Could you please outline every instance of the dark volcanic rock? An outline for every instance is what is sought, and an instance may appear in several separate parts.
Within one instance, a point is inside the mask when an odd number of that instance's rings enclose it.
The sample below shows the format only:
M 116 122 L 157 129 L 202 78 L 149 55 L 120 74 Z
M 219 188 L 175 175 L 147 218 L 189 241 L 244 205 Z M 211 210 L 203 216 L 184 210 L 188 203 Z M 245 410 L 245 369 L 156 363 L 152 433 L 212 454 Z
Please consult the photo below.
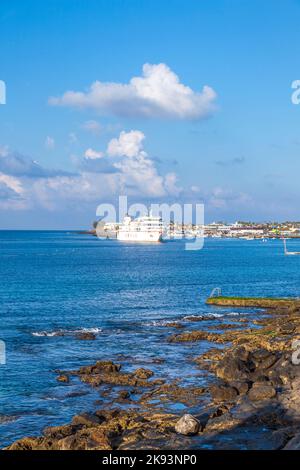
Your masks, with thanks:
M 248 394 L 250 400 L 254 401 L 258 401 L 268 399 L 274 398 L 276 395 L 276 390 L 273 386 L 258 382 L 260 383 L 254 383 L 251 389 Z
M 87 427 L 93 427 L 99 424 L 103 421 L 101 418 L 94 414 L 88 413 L 82 413 L 82 414 L 74 416 L 72 420 L 72 424 L 75 425 L 81 425 Z
M 65 383 L 68 383 L 69 381 L 69 376 L 66 374 L 62 374 L 56 377 L 57 381 Z
M 48 427 L 44 429 L 43 434 L 45 437 L 53 439 L 61 439 L 66 437 L 75 433 L 82 428 L 82 424 L 77 425 L 73 424 L 69 424 L 71 425 L 56 426 Z
M 237 390 L 234 388 L 227 385 L 214 385 L 210 387 L 210 391 L 212 398 L 214 402 L 233 401 L 235 400 L 238 394 Z
M 234 357 L 230 355 L 226 355 L 219 363 L 216 368 L 216 376 L 226 381 L 237 381 L 235 380 L 243 381 L 247 380 L 249 372 L 246 364 L 241 359 Z
M 126 390 L 121 390 L 118 395 L 120 399 L 124 399 L 125 400 L 130 398 L 130 393 Z
M 231 381 L 231 386 L 235 389 L 236 389 L 239 395 L 243 395 L 247 393 L 249 389 L 249 383 L 245 381 L 246 382 L 240 381 L 233 381 L 232 383 Z
M 163 325 L 163 326 L 167 327 L 180 329 L 184 327 L 183 326 L 181 323 L 175 321 L 173 322 L 168 322 Z
M 268 369 L 274 365 L 278 358 L 278 356 L 277 355 L 266 350 L 258 350 L 251 354 L 250 356 L 257 370 L 258 369 L 264 369 L 262 370 Z
M 88 374 L 96 374 L 104 372 L 110 373 L 113 372 L 119 372 L 122 366 L 111 361 L 97 361 L 95 365 L 89 366 L 84 366 L 79 369 L 78 373 L 79 375 Z
M 297 433 L 285 446 L 283 449 L 284 450 L 300 450 L 300 433 Z
M 152 371 L 150 369 L 140 368 L 133 372 L 135 377 L 142 379 L 147 379 L 153 376 L 154 375 Z
M 96 335 L 94 333 L 90 332 L 80 332 L 75 335 L 75 338 L 79 340 L 94 340 L 96 339 Z

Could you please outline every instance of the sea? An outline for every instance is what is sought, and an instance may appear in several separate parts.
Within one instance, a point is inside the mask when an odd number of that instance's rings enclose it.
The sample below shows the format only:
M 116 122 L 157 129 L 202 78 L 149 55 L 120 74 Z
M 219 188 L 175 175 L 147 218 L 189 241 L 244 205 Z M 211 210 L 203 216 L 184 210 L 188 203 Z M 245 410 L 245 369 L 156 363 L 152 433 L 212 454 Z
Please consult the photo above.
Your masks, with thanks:
M 178 381 L 182 386 L 203 385 L 209 380 L 192 359 L 213 346 L 208 341 L 174 344 L 167 341 L 170 335 L 181 331 L 165 325 L 169 322 L 181 322 L 188 330 L 205 328 L 203 324 L 186 321 L 187 316 L 209 316 L 205 325 L 211 326 L 216 319 L 221 323 L 242 315 L 260 316 L 260 311 L 207 306 L 205 302 L 215 287 L 220 288 L 224 296 L 251 296 L 290 297 L 300 296 L 300 256 L 284 256 L 282 240 L 268 240 L 265 244 L 261 240 L 205 239 L 203 250 L 185 250 L 185 242 L 180 240 L 151 245 L 119 242 L 115 240 L 100 240 L 93 236 L 67 231 L 0 231 L 0 343 L 6 350 L 5 364 L 0 364 L 0 447 L 4 447 L 20 437 L 40 435 L 44 427 L 68 423 L 75 414 L 106 406 L 98 390 L 82 383 L 75 377 L 66 385 L 55 380 L 60 371 L 70 371 L 99 360 L 111 360 L 121 363 L 125 372 L 143 366 L 154 371 L 155 377 Z M 76 336 L 79 332 L 93 332 L 97 338 L 92 341 L 79 340 Z M 288 250 L 300 252 L 300 240 L 287 240 Z M 170 411 L 182 413 L 186 405 L 176 403 Z

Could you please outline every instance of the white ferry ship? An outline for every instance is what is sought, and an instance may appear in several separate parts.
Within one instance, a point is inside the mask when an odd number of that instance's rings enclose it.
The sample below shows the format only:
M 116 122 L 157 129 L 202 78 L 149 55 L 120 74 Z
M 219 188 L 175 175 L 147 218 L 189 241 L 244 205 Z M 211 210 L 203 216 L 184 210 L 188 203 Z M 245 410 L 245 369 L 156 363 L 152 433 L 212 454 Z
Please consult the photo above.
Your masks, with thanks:
M 149 216 L 142 216 L 135 219 L 128 215 L 124 219 L 122 225 L 121 223 L 117 232 L 117 239 L 121 241 L 148 242 L 158 242 L 162 241 L 163 227 L 162 219 L 159 217 L 153 217 L 150 211 Z

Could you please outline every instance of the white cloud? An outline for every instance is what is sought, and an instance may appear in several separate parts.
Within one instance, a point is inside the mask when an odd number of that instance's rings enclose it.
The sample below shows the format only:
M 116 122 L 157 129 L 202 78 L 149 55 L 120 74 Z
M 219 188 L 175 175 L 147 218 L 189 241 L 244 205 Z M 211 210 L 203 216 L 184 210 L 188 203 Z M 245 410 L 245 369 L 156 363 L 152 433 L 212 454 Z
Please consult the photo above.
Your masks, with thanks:
M 23 192 L 22 184 L 21 183 L 18 179 L 11 176 L 7 175 L 3 173 L 0 173 L 0 183 L 4 184 L 6 187 L 10 189 L 15 193 L 19 195 L 21 195 Z
M 128 132 L 122 131 L 117 138 L 109 140 L 105 154 L 90 148 L 86 150 L 84 158 L 73 160 L 77 167 L 77 172 L 74 174 L 57 170 L 47 169 L 20 154 L 1 149 L 3 155 L 0 159 L 0 189 L 1 207 L 5 206 L 14 209 L 28 209 L 45 208 L 49 210 L 62 210 L 78 208 L 88 204 L 91 211 L 91 204 L 97 205 L 104 200 L 108 201 L 121 194 L 125 194 L 139 198 L 162 198 L 170 196 L 177 197 L 181 190 L 177 185 L 177 176 L 173 172 L 166 175 L 159 174 L 155 161 L 149 157 L 143 146 L 145 136 L 140 130 L 132 130 Z M 18 206 L 16 200 L 20 201 Z
M 140 131 L 136 130 L 132 130 L 129 132 L 122 131 L 119 136 L 119 138 L 115 138 L 110 141 L 108 145 L 107 152 L 108 156 L 125 156 L 130 158 L 135 157 L 142 151 L 143 145 L 143 140 L 145 139 L 145 135 Z
M 45 146 L 47 149 L 52 150 L 55 146 L 55 142 L 54 138 L 53 138 L 49 136 L 47 136 L 45 142 Z
M 181 191 L 176 185 L 176 179 L 172 173 L 164 177 L 159 174 L 155 165 L 154 161 L 149 158 L 147 153 L 143 150 L 143 143 L 145 136 L 140 130 L 132 130 L 128 132 L 122 131 L 117 139 L 115 138 L 110 141 L 107 148 L 107 154 L 111 157 L 123 157 L 113 165 L 120 171 L 119 180 L 123 192 L 136 195 L 141 194 L 152 197 L 162 197 L 169 194 L 176 195 Z
M 68 91 L 60 97 L 53 97 L 49 99 L 49 104 L 57 106 L 67 106 L 77 108 L 91 108 L 103 114 L 112 114 L 118 116 L 125 116 L 155 118 L 190 119 L 201 119 L 211 114 L 215 109 L 214 103 L 216 98 L 216 92 L 210 87 L 205 85 L 200 92 L 195 91 L 180 82 L 179 77 L 164 63 L 153 65 L 144 63 L 142 76 L 132 78 L 128 84 L 95 81 L 86 92 Z
M 103 152 L 93 150 L 92 148 L 88 148 L 85 152 L 85 154 L 84 154 L 86 159 L 93 159 L 91 160 L 103 158 L 104 155 Z
M 21 210 L 26 208 L 26 203 L 23 197 L 24 191 L 21 181 L 14 177 L 7 175 L 3 173 L 0 173 L 0 209 L 5 210 Z
M 178 181 L 178 177 L 176 173 L 172 172 L 165 175 L 165 187 L 167 192 L 172 195 L 177 196 L 180 194 L 183 189 L 183 188 L 177 186 Z

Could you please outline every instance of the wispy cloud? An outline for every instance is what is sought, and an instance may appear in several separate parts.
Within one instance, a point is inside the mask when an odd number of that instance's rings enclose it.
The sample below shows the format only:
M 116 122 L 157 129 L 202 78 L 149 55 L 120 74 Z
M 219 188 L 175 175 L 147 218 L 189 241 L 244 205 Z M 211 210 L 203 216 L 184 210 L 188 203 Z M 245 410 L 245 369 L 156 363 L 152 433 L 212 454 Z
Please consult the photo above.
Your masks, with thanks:
M 85 121 L 82 125 L 82 128 L 88 132 L 89 132 L 95 135 L 100 135 L 103 129 L 102 125 L 97 121 L 95 120 L 87 120 L 89 121 Z
M 232 159 L 226 160 L 219 160 L 215 162 L 216 164 L 216 165 L 224 167 L 230 167 L 232 166 L 244 164 L 246 160 L 245 157 L 237 157 Z
M 4 152 L 0 153 L 0 172 L 8 175 L 15 176 L 22 176 L 32 178 L 45 178 L 59 176 L 63 176 L 70 175 L 70 173 L 63 170 L 49 169 L 42 166 L 36 161 L 29 158 L 17 152 L 11 152 L 6 148 Z

